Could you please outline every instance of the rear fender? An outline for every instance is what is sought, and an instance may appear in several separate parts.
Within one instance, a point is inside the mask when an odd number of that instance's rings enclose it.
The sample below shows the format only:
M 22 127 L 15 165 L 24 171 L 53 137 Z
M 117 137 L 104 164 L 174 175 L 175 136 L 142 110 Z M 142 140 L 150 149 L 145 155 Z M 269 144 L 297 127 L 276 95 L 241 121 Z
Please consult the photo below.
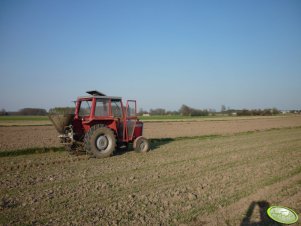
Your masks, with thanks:
M 92 126 L 97 125 L 95 124 L 100 124 L 104 125 L 109 128 L 112 129 L 117 135 L 117 124 L 115 120 L 93 120 L 86 124 L 83 124 L 85 131 L 86 132 L 88 132 Z
M 102 124 L 111 129 L 117 134 L 117 124 L 115 120 L 114 119 L 110 120 L 90 120 L 84 121 L 77 119 L 78 120 L 74 120 L 72 124 L 74 132 L 74 136 L 75 140 L 80 141 L 83 139 L 85 134 L 89 131 L 91 127 L 97 124 Z
M 138 137 L 143 136 L 143 122 L 139 121 L 137 121 L 135 126 L 133 138 L 134 139 Z

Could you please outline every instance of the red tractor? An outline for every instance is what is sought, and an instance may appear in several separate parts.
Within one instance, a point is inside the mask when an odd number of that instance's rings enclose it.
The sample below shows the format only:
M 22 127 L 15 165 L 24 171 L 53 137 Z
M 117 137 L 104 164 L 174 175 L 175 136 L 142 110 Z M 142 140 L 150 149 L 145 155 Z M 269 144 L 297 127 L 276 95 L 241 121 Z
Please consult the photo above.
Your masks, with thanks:
M 49 117 L 52 122 L 59 133 L 60 142 L 64 144 L 67 150 L 72 153 L 76 153 L 80 151 L 84 151 L 89 154 L 97 158 L 102 158 L 111 156 L 118 147 L 126 146 L 127 147 L 129 143 L 133 143 L 133 148 L 138 152 L 145 152 L 149 151 L 150 147 L 149 141 L 142 136 L 143 130 L 143 123 L 137 118 L 136 114 L 137 110 L 136 101 L 132 100 L 128 100 L 126 106 L 124 106 L 120 97 L 107 96 L 101 92 L 95 91 L 88 91 L 89 96 L 79 97 L 77 100 L 74 114 L 50 114 Z

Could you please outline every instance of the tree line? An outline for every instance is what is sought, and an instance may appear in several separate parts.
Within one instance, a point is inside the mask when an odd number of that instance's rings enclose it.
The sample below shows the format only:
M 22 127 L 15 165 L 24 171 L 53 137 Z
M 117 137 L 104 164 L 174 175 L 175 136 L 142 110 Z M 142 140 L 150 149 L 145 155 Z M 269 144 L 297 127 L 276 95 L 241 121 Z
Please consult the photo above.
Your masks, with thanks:
M 52 108 L 47 111 L 46 109 L 38 108 L 24 108 L 14 112 L 10 111 L 10 112 L 5 110 L 3 107 L 0 112 L 0 116 L 45 116 L 52 113 L 62 114 L 69 113 L 74 113 L 75 109 L 74 107 L 54 107 L 56 108 Z
M 149 109 L 151 110 L 147 111 L 140 109 L 138 113 L 139 116 L 146 115 L 154 116 L 156 115 L 160 116 L 169 115 L 192 116 L 201 116 L 216 115 L 217 112 L 213 109 L 199 109 L 193 108 L 183 104 L 178 111 L 168 111 L 163 108 Z M 56 113 L 60 114 L 67 113 L 74 113 L 75 107 L 56 107 L 51 109 L 50 108 L 48 112 L 46 109 L 38 108 L 23 108 L 18 111 L 14 112 L 9 112 L 2 108 L 0 112 L 0 116 L 10 115 L 13 116 L 45 116 L 50 113 Z M 262 109 L 237 109 L 239 110 L 233 109 L 227 109 L 223 104 L 219 113 L 222 114 L 232 116 L 267 116 L 276 115 L 282 113 L 281 111 L 276 108 Z M 301 110 L 292 110 L 284 112 L 287 113 L 301 114 Z
M 179 110 L 177 111 L 166 111 L 166 110 L 162 108 L 150 109 L 150 111 L 145 111 L 142 109 L 139 110 L 138 115 L 142 116 L 143 115 L 149 115 L 153 116 L 156 115 L 161 116 L 168 115 L 172 115 L 191 116 L 207 116 L 210 114 L 215 114 L 215 111 L 212 109 L 206 110 L 208 109 L 201 110 L 203 109 L 196 109 L 183 104 Z
M 1 109 L 0 114 L 2 116 L 46 116 L 48 113 L 46 109 L 38 108 L 23 108 L 18 111 L 14 112 L 9 112 L 4 109 Z
M 259 109 L 247 110 L 249 109 L 238 110 L 236 114 L 238 115 L 236 116 L 268 116 L 277 115 L 281 113 L 278 109 L 274 108 L 270 109 Z
M 138 115 L 142 116 L 143 115 L 151 115 L 149 116 L 157 115 L 161 116 L 166 115 L 171 115 L 192 116 L 207 116 L 209 115 L 214 116 L 218 113 L 224 115 L 235 116 L 269 116 L 276 115 L 284 113 L 299 114 L 301 114 L 301 110 L 291 110 L 282 112 L 276 108 L 258 109 L 232 109 L 228 108 L 228 110 L 225 105 L 222 105 L 221 110 L 218 112 L 214 109 L 198 109 L 190 107 L 184 104 L 183 104 L 178 111 L 166 111 L 165 109 L 161 108 L 154 109 L 150 109 L 150 111 L 146 111 L 142 109 L 140 109 Z

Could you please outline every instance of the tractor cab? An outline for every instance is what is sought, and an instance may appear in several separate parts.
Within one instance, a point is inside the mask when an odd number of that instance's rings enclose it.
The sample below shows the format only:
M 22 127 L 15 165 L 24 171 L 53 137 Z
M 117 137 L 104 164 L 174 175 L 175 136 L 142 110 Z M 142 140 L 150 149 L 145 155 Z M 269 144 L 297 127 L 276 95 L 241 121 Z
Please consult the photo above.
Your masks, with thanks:
M 72 149 L 74 142 L 78 143 L 82 143 L 86 152 L 91 153 L 96 157 L 105 157 L 110 156 L 118 145 L 133 143 L 133 147 L 138 151 L 137 146 L 137 141 L 141 152 L 149 151 L 149 142 L 142 136 L 143 128 L 143 123 L 138 119 L 136 114 L 137 110 L 137 105 L 135 100 L 128 100 L 124 106 L 121 97 L 108 96 L 98 91 L 88 91 L 89 96 L 83 96 L 77 98 L 74 116 L 69 125 L 67 125 L 65 130 L 69 133 L 60 135 L 63 141 L 62 143 L 67 143 L 68 147 Z M 101 131 L 97 138 L 95 136 L 95 130 Z M 110 151 L 106 151 L 104 150 L 110 149 Z

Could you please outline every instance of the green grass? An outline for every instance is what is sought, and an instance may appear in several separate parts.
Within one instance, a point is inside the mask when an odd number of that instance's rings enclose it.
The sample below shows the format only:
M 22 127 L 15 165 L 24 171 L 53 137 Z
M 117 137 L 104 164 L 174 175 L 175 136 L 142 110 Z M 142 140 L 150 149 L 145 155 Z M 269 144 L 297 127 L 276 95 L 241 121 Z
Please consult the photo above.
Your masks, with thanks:
M 199 121 L 203 120 L 205 121 L 207 120 L 212 121 L 219 120 L 217 121 L 236 120 L 250 119 L 267 118 L 287 117 L 289 116 L 278 115 L 272 116 L 231 116 L 219 114 L 218 114 L 214 116 L 191 116 L 171 115 L 165 115 L 145 116 L 138 116 L 139 119 L 143 121 L 190 121 Z
M 138 118 L 141 120 L 146 121 L 151 120 L 149 121 L 163 120 L 161 121 L 170 120 L 195 120 L 209 118 L 226 118 L 229 116 L 186 116 L 174 115 L 176 116 L 171 115 L 168 115 L 164 116 L 139 116 Z M 0 116 L 0 121 L 47 121 L 49 120 L 47 116 Z
M 49 152 L 62 152 L 66 150 L 62 147 L 44 147 L 42 148 L 31 148 L 21 149 L 6 151 L 1 151 L 0 154 L 0 158 L 5 157 L 14 157 L 22 155 L 39 154 L 41 154 Z
M 49 121 L 48 116 L 0 116 L 0 121 Z
M 226 118 L 230 118 L 230 116 L 223 116 L 219 115 L 215 116 L 190 116 L 172 115 L 156 115 L 152 116 L 139 116 L 138 118 L 143 121 L 155 121 L 160 120 L 158 121 L 173 120 L 196 120 L 205 119 Z
M 165 115 L 159 116 L 161 115 L 153 116 L 139 116 L 138 118 L 143 121 L 186 121 L 205 120 L 223 120 L 244 119 L 250 119 L 263 118 L 280 117 L 284 117 L 282 116 L 239 116 L 241 117 L 230 116 L 217 114 L 216 116 L 191 116 L 171 115 Z M 48 116 L 0 116 L 0 122 L 11 121 L 49 121 Z
M 157 115 L 159 116 L 139 116 L 138 118 L 143 121 L 148 121 L 148 120 L 152 121 L 157 120 L 179 120 L 191 118 L 192 117 L 177 116 L 178 115 L 172 116 L 161 116 Z

